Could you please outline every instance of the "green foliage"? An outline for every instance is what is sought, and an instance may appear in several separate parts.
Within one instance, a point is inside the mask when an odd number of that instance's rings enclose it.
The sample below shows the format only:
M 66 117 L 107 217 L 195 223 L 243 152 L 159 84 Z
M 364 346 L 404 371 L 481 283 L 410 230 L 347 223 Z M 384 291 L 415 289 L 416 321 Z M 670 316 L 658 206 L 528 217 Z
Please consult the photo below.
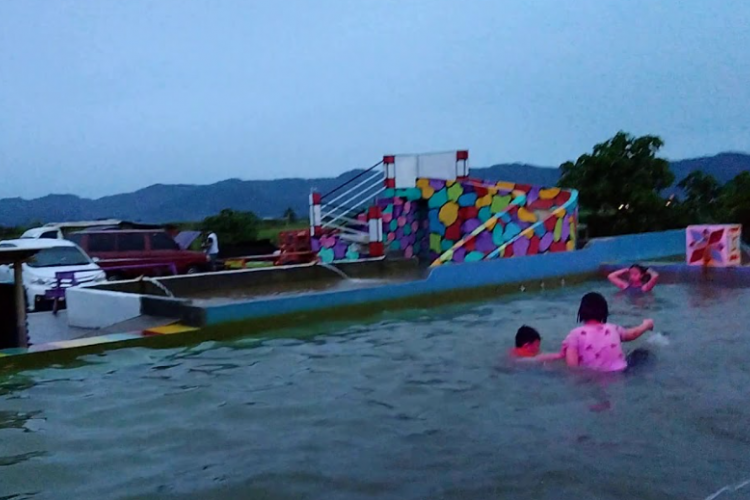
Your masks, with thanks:
M 738 223 L 743 225 L 743 234 L 746 239 L 750 238 L 750 172 L 746 171 L 738 175 L 722 187 L 718 196 L 719 215 L 717 222 L 730 223 Z
M 693 171 L 677 185 L 684 193 L 684 200 L 681 207 L 684 211 L 686 217 L 693 223 L 709 223 L 718 221 L 720 210 L 720 196 L 722 191 L 722 187 L 718 181 L 712 176 L 699 171 Z
M 212 231 L 216 233 L 221 243 L 228 244 L 236 244 L 254 241 L 257 236 L 260 221 L 254 213 L 224 209 L 217 215 L 205 218 L 201 224 L 201 230 L 207 232 Z
M 605 142 L 595 145 L 591 153 L 580 156 L 575 163 L 567 162 L 561 165 L 560 187 L 578 189 L 581 209 L 590 213 L 586 221 L 592 236 L 600 236 L 662 230 L 677 227 L 679 218 L 674 206 L 667 204 L 659 193 L 673 184 L 674 178 L 667 161 L 656 156 L 664 142 L 658 137 L 649 135 L 637 138 L 624 132 L 618 132 L 614 137 Z
M 4 240 L 13 239 L 19 238 L 23 233 L 25 229 L 21 227 L 10 227 L 0 226 L 0 240 Z

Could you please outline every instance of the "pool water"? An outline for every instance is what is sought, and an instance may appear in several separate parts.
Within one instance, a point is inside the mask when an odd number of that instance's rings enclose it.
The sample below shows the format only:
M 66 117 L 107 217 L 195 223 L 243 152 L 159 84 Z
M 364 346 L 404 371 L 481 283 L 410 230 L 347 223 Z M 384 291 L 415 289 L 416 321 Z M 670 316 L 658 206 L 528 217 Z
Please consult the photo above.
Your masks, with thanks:
M 660 499 L 750 499 L 750 488 L 719 490 L 750 478 L 750 342 L 748 337 L 750 290 L 712 286 L 662 285 L 649 297 L 615 296 L 613 290 L 600 283 L 446 308 L 385 313 L 364 323 L 305 326 L 285 333 L 302 339 L 246 339 L 168 350 L 124 349 L 84 358 L 77 365 L 24 372 L 0 377 L 0 498 L 69 499 L 374 499 Z M 554 349 L 574 323 L 579 297 L 593 288 L 608 294 L 614 321 L 631 326 L 644 317 L 654 317 L 658 334 L 631 344 L 652 350 L 651 361 L 628 374 L 580 375 L 558 367 L 518 367 L 505 358 L 517 326 L 526 322 L 540 329 L 546 349 Z

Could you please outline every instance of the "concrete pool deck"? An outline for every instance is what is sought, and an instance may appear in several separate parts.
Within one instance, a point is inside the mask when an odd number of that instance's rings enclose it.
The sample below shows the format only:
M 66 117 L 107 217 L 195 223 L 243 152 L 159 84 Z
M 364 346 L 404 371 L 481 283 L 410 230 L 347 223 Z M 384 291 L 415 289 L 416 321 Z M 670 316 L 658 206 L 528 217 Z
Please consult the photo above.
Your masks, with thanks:
M 593 239 L 586 248 L 573 252 L 509 258 L 443 266 L 431 269 L 426 274 L 416 268 L 414 262 L 399 262 L 396 267 L 402 282 L 346 289 L 331 289 L 310 293 L 246 298 L 225 302 L 211 302 L 113 290 L 118 284 L 71 290 L 69 304 L 77 301 L 86 311 L 113 318 L 126 309 L 131 314 L 98 330 L 88 330 L 79 337 L 35 346 L 27 350 L 19 349 L 0 351 L 0 366 L 11 361 L 15 365 L 25 358 L 52 361 L 63 354 L 67 357 L 114 348 L 140 345 L 152 347 L 174 346 L 221 338 L 276 330 L 288 326 L 345 318 L 361 318 L 387 310 L 437 306 L 441 304 L 467 302 L 525 290 L 555 287 L 596 277 L 601 266 L 609 263 L 657 260 L 683 254 L 685 250 L 685 230 Z M 294 272 L 287 269 L 236 271 L 211 276 L 202 281 L 200 276 L 178 277 L 161 280 L 171 288 L 223 286 L 227 290 L 227 281 L 239 283 L 265 274 L 275 280 Z M 368 264 L 372 268 L 363 274 L 373 277 L 391 264 L 381 261 Z M 304 273 L 329 279 L 333 273 L 308 265 Z M 44 317 L 53 329 L 54 321 Z M 82 330 L 73 330 L 73 336 Z
M 51 312 L 40 312 L 28 314 L 29 339 L 32 345 L 36 346 L 49 343 L 76 340 L 120 333 L 134 333 L 146 331 L 153 328 L 177 321 L 160 317 L 142 316 L 101 329 L 89 329 L 73 327 L 68 324 L 67 311 L 62 309 L 56 315 Z

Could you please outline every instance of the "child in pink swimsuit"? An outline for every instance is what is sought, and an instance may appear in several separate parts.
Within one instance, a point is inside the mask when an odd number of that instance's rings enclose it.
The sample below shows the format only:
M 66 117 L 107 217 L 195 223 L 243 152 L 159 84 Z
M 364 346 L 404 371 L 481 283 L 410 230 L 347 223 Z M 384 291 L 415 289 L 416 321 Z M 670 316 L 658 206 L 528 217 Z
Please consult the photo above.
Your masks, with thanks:
M 579 366 L 594 370 L 608 372 L 625 370 L 628 366 L 621 343 L 637 339 L 647 331 L 654 328 L 654 320 L 646 319 L 640 326 L 628 329 L 607 322 L 609 312 L 607 301 L 601 294 L 592 292 L 585 295 L 582 299 L 578 314 L 578 322 L 584 325 L 571 331 L 562 344 L 567 365 L 573 367 Z
M 637 264 L 611 273 L 608 276 L 609 281 L 622 290 L 630 289 L 637 290 L 644 292 L 650 292 L 655 286 L 659 278 L 658 272 Z

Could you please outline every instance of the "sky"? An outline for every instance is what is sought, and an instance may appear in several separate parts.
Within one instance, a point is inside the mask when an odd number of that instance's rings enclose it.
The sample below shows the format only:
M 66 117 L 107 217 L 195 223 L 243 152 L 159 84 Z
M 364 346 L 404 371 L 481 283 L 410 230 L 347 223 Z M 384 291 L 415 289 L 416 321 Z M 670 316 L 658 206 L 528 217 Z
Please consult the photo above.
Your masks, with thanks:
M 750 148 L 750 3 L 746 0 L 342 0 L 56 0 L 52 2 L 0 1 L 0 197 L 37 197 L 53 192 L 95 197 L 135 190 L 156 183 L 210 183 L 229 178 L 254 179 L 332 176 L 353 168 L 368 167 L 387 154 L 469 149 L 474 167 L 514 161 L 552 167 L 576 158 L 620 130 L 661 136 L 667 143 L 662 153 L 671 160 Z

